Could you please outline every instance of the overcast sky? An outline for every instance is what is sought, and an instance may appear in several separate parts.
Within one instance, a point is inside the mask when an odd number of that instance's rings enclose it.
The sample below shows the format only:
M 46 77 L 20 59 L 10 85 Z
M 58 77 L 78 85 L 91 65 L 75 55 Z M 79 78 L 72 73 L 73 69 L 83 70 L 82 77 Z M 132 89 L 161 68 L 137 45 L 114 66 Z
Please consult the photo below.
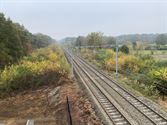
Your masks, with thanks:
M 122 34 L 141 33 L 167 33 L 167 0 L 130 0 L 132 1 L 126 0 L 0 0 L 0 12 L 4 13 L 6 17 L 10 17 L 14 22 L 18 22 L 26 27 L 30 32 L 35 33 L 40 32 L 52 36 L 53 38 L 60 39 L 67 36 L 71 36 L 86 35 L 91 32 L 97 31 L 101 31 L 106 35 L 111 35 L 113 36 Z

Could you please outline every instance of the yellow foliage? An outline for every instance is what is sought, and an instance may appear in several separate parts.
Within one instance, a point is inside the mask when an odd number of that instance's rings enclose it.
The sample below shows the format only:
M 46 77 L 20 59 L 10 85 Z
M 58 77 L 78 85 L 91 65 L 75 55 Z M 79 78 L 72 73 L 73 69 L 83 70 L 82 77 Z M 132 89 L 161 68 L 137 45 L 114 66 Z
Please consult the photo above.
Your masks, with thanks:
M 54 53 L 50 53 L 48 56 L 49 60 L 53 62 L 56 62 L 58 58 L 57 56 L 58 55 Z
M 138 64 L 138 60 L 135 56 L 129 55 L 127 56 L 125 56 L 124 63 L 122 63 L 122 67 L 120 68 L 124 69 L 122 70 L 127 69 L 135 73 L 138 73 L 140 69 L 140 65 Z M 123 58 L 123 57 L 122 56 L 122 58 Z
M 108 70 L 115 70 L 115 63 L 116 65 L 115 61 L 116 60 L 114 60 L 111 58 L 107 60 L 105 60 L 105 68 Z
M 106 49 L 107 56 L 108 55 L 109 55 L 114 58 L 115 56 L 115 52 L 111 49 Z
M 160 69 L 155 69 L 150 71 L 150 74 L 154 77 L 160 80 L 167 82 L 167 68 L 158 68 Z
M 47 80 L 46 82 L 50 81 L 54 78 L 49 78 L 54 76 L 56 80 L 56 75 L 65 76 L 67 76 L 70 70 L 70 68 L 64 56 L 63 55 L 62 51 L 58 51 L 60 50 L 56 48 L 58 47 L 48 47 L 50 48 L 46 48 L 40 49 L 33 53 L 29 56 L 25 57 L 17 64 L 15 64 L 7 67 L 6 66 L 4 70 L 0 72 L 0 84 L 4 84 L 6 86 L 5 89 L 14 89 L 12 88 L 14 85 L 14 88 L 26 88 L 26 86 L 30 86 L 37 85 L 44 83 L 46 81 L 41 81 L 42 78 L 43 78 Z M 27 82 L 27 77 L 30 80 L 28 81 Z M 40 77 L 44 75 L 45 76 L 41 78 Z
M 136 73 L 139 72 L 140 68 L 137 62 L 137 58 L 131 55 L 127 55 L 120 53 L 118 59 L 118 66 L 119 70 L 123 70 L 122 71 L 126 69 L 130 69 L 132 71 Z M 108 70 L 115 70 L 116 61 L 115 56 L 114 58 L 110 58 L 105 60 L 105 68 Z

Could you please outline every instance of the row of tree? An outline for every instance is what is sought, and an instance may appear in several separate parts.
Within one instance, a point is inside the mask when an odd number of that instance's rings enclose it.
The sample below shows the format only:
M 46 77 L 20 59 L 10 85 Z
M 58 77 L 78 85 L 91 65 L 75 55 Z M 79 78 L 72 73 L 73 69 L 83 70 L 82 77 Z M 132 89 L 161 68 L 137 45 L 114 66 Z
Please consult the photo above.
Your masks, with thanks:
M 116 43 L 116 39 L 113 37 L 111 37 L 103 36 L 103 33 L 99 32 L 93 32 L 89 34 L 85 37 L 83 36 L 78 36 L 76 40 L 73 42 L 74 46 L 80 47 L 81 46 L 95 46 L 110 45 L 115 45 Z
M 84 46 L 97 46 L 101 47 L 103 45 L 114 45 L 114 46 L 116 45 L 116 41 L 120 44 L 124 45 L 124 43 L 125 45 L 128 41 L 125 41 L 126 39 L 124 41 L 124 42 L 119 43 L 121 42 L 117 40 L 117 37 L 105 36 L 103 36 L 103 33 L 99 32 L 93 32 L 89 34 L 86 37 L 82 36 L 78 36 L 75 40 L 73 37 L 73 46 L 79 47 Z M 160 35 L 156 35 L 156 37 L 154 41 L 154 44 L 155 42 L 157 46 L 156 48 L 161 46 L 162 45 L 167 45 L 167 34 L 158 34 Z M 136 50 L 137 43 L 149 44 L 143 41 L 130 41 L 128 42 L 131 42 L 132 45 L 134 50 Z
M 157 36 L 155 42 L 157 45 L 167 45 L 167 34 L 161 34 Z
M 40 34 L 32 34 L 21 25 L 17 23 L 12 22 L 9 18 L 7 20 L 2 12 L 1 14 L 0 12 L 0 67 L 10 63 L 16 62 L 19 58 L 30 53 L 33 49 L 37 48 L 44 47 L 54 42 L 56 41 L 50 37 L 46 35 Z

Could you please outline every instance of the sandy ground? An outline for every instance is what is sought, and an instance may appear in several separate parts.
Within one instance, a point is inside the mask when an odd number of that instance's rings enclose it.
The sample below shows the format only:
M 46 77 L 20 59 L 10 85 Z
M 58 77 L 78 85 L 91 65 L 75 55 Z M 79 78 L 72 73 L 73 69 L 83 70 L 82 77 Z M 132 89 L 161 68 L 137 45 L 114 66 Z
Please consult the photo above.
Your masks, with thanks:
M 34 119 L 35 123 L 35 125 L 68 125 L 69 118 L 68 114 L 67 109 L 66 97 L 68 96 L 69 98 L 70 106 L 72 117 L 72 121 L 74 125 L 100 125 L 102 124 L 98 117 L 96 115 L 94 111 L 94 108 L 90 102 L 85 95 L 86 94 L 82 91 L 80 89 L 72 80 L 67 80 L 63 78 L 56 82 L 59 84 L 52 84 L 47 86 L 43 86 L 39 88 L 36 90 L 28 90 L 20 93 L 16 95 L 15 96 L 0 100 L 0 123 L 5 123 L 5 125 L 25 125 L 27 120 L 30 119 Z
M 159 98 L 158 103 L 159 104 L 166 110 L 167 113 L 167 96 L 165 96 L 165 100 L 162 100 L 162 98 Z

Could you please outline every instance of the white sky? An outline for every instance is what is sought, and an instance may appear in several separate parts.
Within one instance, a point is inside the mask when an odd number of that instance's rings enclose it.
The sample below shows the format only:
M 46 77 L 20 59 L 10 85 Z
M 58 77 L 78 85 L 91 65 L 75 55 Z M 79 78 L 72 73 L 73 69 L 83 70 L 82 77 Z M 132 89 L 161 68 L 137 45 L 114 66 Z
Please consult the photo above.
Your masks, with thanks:
M 133 0 L 129 1 L 125 0 L 0 0 L 0 12 L 3 12 L 6 16 L 11 18 L 14 22 L 18 22 L 26 27 L 30 32 L 35 33 L 40 32 L 52 36 L 53 38 L 60 39 L 67 36 L 71 36 L 86 35 L 91 32 L 97 31 L 101 31 L 106 35 L 111 35 L 113 36 L 122 34 L 141 33 L 167 33 L 167 0 Z

